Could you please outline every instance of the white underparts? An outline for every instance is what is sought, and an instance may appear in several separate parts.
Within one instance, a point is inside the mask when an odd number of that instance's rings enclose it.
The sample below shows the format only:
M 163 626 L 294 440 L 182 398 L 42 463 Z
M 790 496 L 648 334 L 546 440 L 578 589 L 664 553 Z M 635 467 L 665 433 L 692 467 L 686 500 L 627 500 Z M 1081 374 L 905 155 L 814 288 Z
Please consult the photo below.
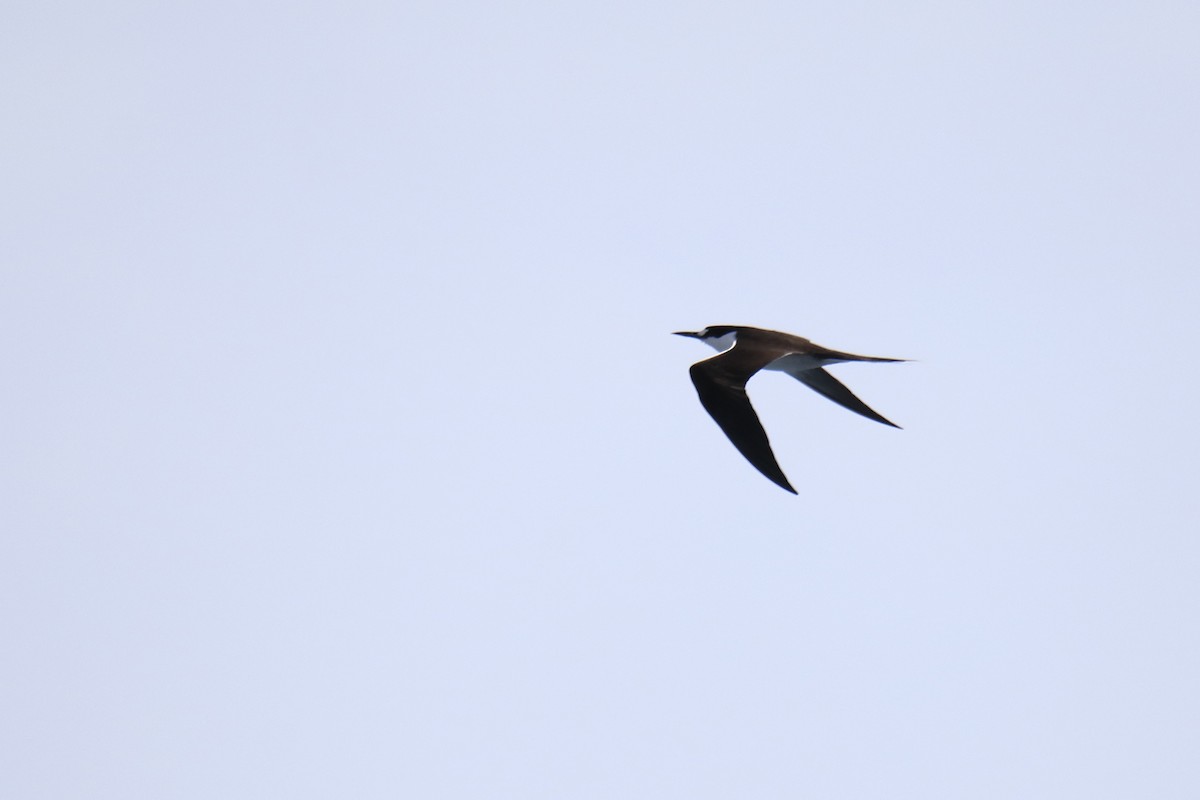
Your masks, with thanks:
M 702 339 L 702 341 L 720 352 L 730 349 L 734 346 L 736 339 L 736 332 L 730 332 L 722 336 L 716 337 L 707 337 Z
M 833 362 L 829 360 L 820 360 L 811 356 L 797 353 L 793 353 L 777 359 L 768 364 L 764 369 L 784 372 L 793 375 L 805 371 L 818 368 Z

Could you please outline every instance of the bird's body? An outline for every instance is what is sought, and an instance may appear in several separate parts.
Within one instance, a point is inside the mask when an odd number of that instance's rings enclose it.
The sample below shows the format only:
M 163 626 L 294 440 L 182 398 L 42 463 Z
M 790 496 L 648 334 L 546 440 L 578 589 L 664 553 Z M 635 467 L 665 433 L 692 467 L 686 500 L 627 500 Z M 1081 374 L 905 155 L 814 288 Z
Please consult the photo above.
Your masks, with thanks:
M 827 398 L 860 415 L 889 426 L 898 427 L 869 407 L 822 367 L 831 364 L 850 361 L 877 362 L 897 362 L 903 359 L 863 356 L 829 349 L 792 334 L 744 326 L 712 326 L 697 332 L 676 332 L 680 335 L 699 339 L 719 351 L 717 355 L 696 363 L 689 370 L 702 404 L 732 442 L 748 461 L 773 482 L 790 492 L 796 493 L 776 461 L 767 436 L 749 400 L 745 387 L 750 377 L 763 369 L 785 372 Z

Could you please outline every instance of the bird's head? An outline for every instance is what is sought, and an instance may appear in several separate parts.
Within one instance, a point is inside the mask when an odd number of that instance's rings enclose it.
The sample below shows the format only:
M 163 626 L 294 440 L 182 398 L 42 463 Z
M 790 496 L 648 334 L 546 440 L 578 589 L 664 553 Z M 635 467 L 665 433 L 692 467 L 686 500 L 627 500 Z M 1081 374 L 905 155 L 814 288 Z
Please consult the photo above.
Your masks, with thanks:
M 735 344 L 737 331 L 736 326 L 711 326 L 698 331 L 692 332 L 684 331 L 674 332 L 674 334 L 698 339 L 720 352 L 729 349 Z

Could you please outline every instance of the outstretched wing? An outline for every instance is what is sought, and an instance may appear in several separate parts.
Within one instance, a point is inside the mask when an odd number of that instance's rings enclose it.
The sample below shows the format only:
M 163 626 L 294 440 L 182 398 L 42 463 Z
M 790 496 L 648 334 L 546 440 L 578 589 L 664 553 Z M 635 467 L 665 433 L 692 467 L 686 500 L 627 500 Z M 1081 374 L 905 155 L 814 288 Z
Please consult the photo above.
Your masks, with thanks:
M 732 376 L 718 363 L 724 358 L 724 354 L 695 364 L 689 370 L 702 405 L 743 456 L 766 477 L 789 492 L 797 494 L 775 459 L 767 436 L 745 390 L 745 379 Z
M 894 427 L 900 427 L 876 412 L 868 406 L 839 381 L 822 368 L 812 368 L 786 372 L 810 388 L 843 407 L 867 418 Z

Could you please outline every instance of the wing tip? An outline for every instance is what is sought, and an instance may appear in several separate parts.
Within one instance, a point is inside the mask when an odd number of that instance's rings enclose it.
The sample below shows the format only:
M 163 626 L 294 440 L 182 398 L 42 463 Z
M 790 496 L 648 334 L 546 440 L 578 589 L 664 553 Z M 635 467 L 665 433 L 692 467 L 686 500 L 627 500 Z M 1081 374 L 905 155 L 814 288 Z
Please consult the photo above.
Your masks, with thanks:
M 776 485 L 794 495 L 798 495 L 798 491 L 790 484 L 790 482 L 780 469 L 777 475 L 770 474 L 760 468 L 759 471 Z

